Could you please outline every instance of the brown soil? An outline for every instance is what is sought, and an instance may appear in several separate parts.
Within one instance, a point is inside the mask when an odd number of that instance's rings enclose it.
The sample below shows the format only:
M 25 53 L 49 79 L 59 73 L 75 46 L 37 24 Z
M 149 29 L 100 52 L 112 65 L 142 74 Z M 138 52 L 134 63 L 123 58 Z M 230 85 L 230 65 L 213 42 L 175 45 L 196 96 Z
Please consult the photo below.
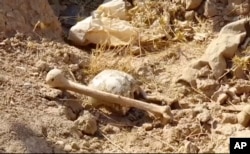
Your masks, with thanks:
M 174 82 L 185 66 L 189 64 L 191 60 L 198 58 L 203 54 L 206 47 L 210 40 L 200 43 L 192 41 L 179 43 L 175 42 L 169 43 L 166 49 L 160 51 L 148 53 L 143 56 L 134 56 L 129 54 L 121 55 L 113 54 L 111 50 L 94 56 L 89 49 L 81 49 L 71 46 L 60 39 L 55 39 L 51 40 L 51 36 L 42 34 L 32 36 L 25 32 L 34 28 L 28 26 L 21 32 L 14 35 L 7 35 L 8 29 L 1 39 L 0 48 L 0 121 L 1 125 L 0 130 L 0 152 L 37 152 L 41 153 L 62 152 L 160 152 L 168 153 L 173 152 L 190 152 L 190 147 L 192 152 L 197 152 L 197 147 L 199 152 L 228 152 L 229 137 L 235 135 L 240 136 L 249 133 L 249 128 L 244 128 L 237 124 L 224 124 L 220 122 L 222 117 L 223 111 L 215 108 L 207 109 L 211 102 L 204 102 L 204 96 L 183 85 Z M 132 74 L 135 78 L 139 80 L 143 89 L 148 92 L 179 99 L 180 102 L 186 109 L 173 109 L 174 122 L 163 126 L 153 125 L 152 119 L 148 118 L 146 113 L 138 110 L 132 109 L 128 115 L 123 117 L 105 114 L 101 111 L 87 108 L 81 109 L 77 105 L 81 104 L 84 108 L 86 104 L 86 97 L 75 93 L 63 93 L 53 94 L 56 92 L 47 86 L 44 82 L 47 71 L 55 67 L 60 68 L 64 70 L 69 78 L 86 85 L 94 75 L 106 68 L 112 68 L 122 70 Z M 63 114 L 61 114 L 60 109 L 62 105 L 70 106 L 74 112 L 81 112 L 76 110 L 91 111 L 98 119 L 98 131 L 93 135 L 81 134 L 74 130 L 74 121 L 69 119 Z M 48 95 L 55 95 L 56 99 L 45 97 Z M 201 122 L 203 118 L 209 118 L 208 122 Z M 203 110 L 205 109 L 210 110 L 208 115 Z M 216 35 L 215 31 L 211 36 Z M 91 48 L 95 51 L 99 50 Z

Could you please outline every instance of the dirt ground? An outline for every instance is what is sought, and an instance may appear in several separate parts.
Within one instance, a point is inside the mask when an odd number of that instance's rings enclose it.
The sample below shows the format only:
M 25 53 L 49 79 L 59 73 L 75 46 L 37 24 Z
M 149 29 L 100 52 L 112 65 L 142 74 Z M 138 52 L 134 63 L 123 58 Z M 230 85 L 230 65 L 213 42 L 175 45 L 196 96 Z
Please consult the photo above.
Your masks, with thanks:
M 9 37 L 1 37 L 0 48 L 0 125 L 0 152 L 56 153 L 59 152 L 116 152 L 135 153 L 144 152 L 175 153 L 179 152 L 204 153 L 221 153 L 229 152 L 229 136 L 244 136 L 250 132 L 249 127 L 245 128 L 238 124 L 221 123 L 221 119 L 224 112 L 222 109 L 214 107 L 209 108 L 213 102 L 209 102 L 202 94 L 181 84 L 175 83 L 176 79 L 181 73 L 184 67 L 188 65 L 190 61 L 201 57 L 212 38 L 216 37 L 218 32 L 213 31 L 206 40 L 202 42 L 192 41 L 181 42 L 175 41 L 168 43 L 165 48 L 155 52 L 149 52 L 143 55 L 136 56 L 129 54 L 117 54 L 112 51 L 108 51 L 97 54 L 100 49 L 95 47 L 79 48 L 70 45 L 62 40 L 50 39 L 38 37 L 30 37 L 29 34 L 18 33 Z M 152 119 L 148 117 L 145 112 L 133 109 L 125 116 L 109 115 L 99 110 L 86 108 L 86 96 L 81 95 L 71 92 L 62 92 L 48 87 L 45 83 L 45 77 L 48 71 L 54 67 L 63 69 L 68 78 L 83 84 L 87 84 L 97 73 L 106 68 L 111 68 L 125 71 L 131 74 L 140 81 L 142 88 L 148 93 L 159 94 L 168 97 L 177 98 L 183 107 L 181 108 L 171 106 L 174 120 L 173 122 L 164 126 L 154 125 Z M 77 116 L 82 112 L 89 112 L 96 116 L 97 122 L 97 132 L 93 135 L 84 134 L 75 130 L 75 119 L 71 120 L 61 111 L 64 106 L 69 106 L 75 112 Z M 208 114 L 199 111 L 205 108 L 208 110 Z M 201 118 L 209 118 L 206 122 L 202 122 Z

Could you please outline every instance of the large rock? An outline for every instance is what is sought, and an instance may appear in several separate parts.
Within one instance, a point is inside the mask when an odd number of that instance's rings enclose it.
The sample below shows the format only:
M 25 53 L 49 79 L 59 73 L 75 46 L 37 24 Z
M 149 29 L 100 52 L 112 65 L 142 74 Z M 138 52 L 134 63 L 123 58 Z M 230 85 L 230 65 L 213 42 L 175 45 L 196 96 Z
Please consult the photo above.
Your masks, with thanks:
M 219 14 L 218 8 L 217 7 L 217 3 L 215 1 L 211 0 L 207 0 L 205 3 L 204 8 L 204 16 L 208 17 L 209 18 L 216 16 L 220 15 Z
M 43 37 L 56 38 L 60 38 L 61 32 L 61 28 L 60 23 L 57 19 L 57 18 L 54 14 L 47 0 L 35 0 L 37 1 L 31 0 L 1 0 L 0 3 L 0 27 L 2 34 L 0 35 L 13 35 L 17 31 L 22 33 L 31 34 L 38 36 L 37 34 L 38 34 Z M 35 31 L 36 35 L 33 31 L 34 27 L 36 27 Z
M 202 69 L 203 67 L 207 67 L 211 68 L 211 72 L 210 75 L 205 75 L 209 78 L 218 79 L 222 76 L 225 71 L 227 67 L 227 63 L 226 60 L 231 60 L 235 54 L 235 53 L 238 49 L 239 44 L 241 44 L 244 40 L 246 36 L 246 27 L 249 26 L 249 19 L 242 19 L 228 24 L 223 27 L 220 32 L 218 36 L 218 37 L 211 41 L 211 42 L 208 46 L 205 52 L 200 59 L 194 61 L 185 69 L 184 69 L 182 74 L 178 81 L 184 81 L 195 87 L 197 86 L 197 80 L 199 77 L 199 73 Z

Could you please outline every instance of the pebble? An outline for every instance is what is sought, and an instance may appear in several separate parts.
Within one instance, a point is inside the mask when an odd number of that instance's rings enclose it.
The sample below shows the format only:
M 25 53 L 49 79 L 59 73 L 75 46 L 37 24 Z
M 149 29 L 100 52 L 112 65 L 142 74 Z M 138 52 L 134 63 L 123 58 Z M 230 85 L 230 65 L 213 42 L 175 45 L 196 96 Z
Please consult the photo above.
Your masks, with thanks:
M 38 69 L 36 70 L 40 72 L 41 71 L 47 71 L 49 68 L 48 64 L 45 62 L 41 60 L 38 60 L 35 65 L 36 68 Z
M 80 148 L 76 142 L 72 142 L 71 145 L 72 148 L 76 150 L 79 150 Z
M 64 146 L 65 143 L 62 141 L 57 141 L 55 144 L 57 145 Z
M 193 21 L 195 16 L 195 12 L 192 10 L 190 11 L 186 11 L 185 14 L 185 19 L 191 21 Z
M 221 119 L 222 123 L 227 123 L 236 124 L 237 123 L 237 119 L 236 115 L 229 113 L 222 113 L 222 121 Z
M 204 122 L 208 122 L 211 118 L 211 115 L 208 110 L 203 110 L 203 112 L 197 115 L 197 117 L 200 121 L 201 122 L 206 123 Z
M 103 130 L 104 132 L 109 134 L 116 133 L 120 132 L 120 128 L 115 126 L 109 125 L 109 124 L 105 126 Z
M 65 115 L 68 120 L 76 120 L 77 116 L 76 115 L 72 110 L 73 109 L 68 108 L 70 107 L 63 106 L 59 106 L 59 114 L 61 115 Z
M 86 134 L 93 135 L 96 133 L 97 129 L 97 122 L 95 116 L 93 116 L 90 112 L 86 111 L 84 111 L 83 115 L 79 116 L 77 120 L 75 122 L 74 120 L 74 125 L 80 130 L 84 133 Z
M 27 89 L 32 87 L 32 84 L 30 82 L 26 82 L 22 85 L 26 88 L 27 88 Z
M 153 129 L 153 125 L 150 123 L 145 123 L 141 126 L 147 131 L 149 131 Z
M 73 151 L 72 150 L 72 149 L 71 145 L 67 144 L 64 146 L 64 150 L 67 152 Z

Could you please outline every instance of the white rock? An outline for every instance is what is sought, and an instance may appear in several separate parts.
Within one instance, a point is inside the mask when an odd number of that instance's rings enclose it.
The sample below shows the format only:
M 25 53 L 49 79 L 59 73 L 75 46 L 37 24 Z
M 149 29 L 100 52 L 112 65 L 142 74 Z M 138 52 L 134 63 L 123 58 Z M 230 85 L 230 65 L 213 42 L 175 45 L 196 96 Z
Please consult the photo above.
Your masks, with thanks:
M 64 150 L 67 152 L 71 152 L 72 150 L 72 149 L 71 145 L 67 144 L 64 146 Z

